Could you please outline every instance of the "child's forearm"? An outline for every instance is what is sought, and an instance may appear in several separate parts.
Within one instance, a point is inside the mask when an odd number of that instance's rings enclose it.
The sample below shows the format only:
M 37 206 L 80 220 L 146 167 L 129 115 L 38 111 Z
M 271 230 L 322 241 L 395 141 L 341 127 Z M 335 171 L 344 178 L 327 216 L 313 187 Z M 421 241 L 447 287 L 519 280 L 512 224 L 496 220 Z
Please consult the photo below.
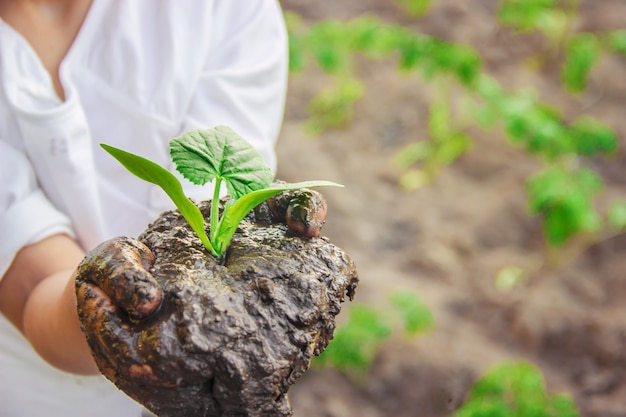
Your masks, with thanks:
M 65 270 L 53 274 L 40 282 L 31 293 L 24 310 L 24 333 L 40 356 L 52 365 L 65 371 L 80 374 L 97 374 L 98 370 L 93 359 L 85 338 L 82 332 L 76 311 L 76 301 L 74 287 L 75 270 Z
M 29 340 L 38 353 L 51 364 L 66 371 L 84 374 L 91 374 L 97 371 L 79 324 L 76 308 L 74 277 L 75 269 L 84 257 L 84 252 L 72 238 L 63 234 L 57 234 L 22 248 L 15 257 L 10 267 L 0 281 L 0 312 L 18 328 Z

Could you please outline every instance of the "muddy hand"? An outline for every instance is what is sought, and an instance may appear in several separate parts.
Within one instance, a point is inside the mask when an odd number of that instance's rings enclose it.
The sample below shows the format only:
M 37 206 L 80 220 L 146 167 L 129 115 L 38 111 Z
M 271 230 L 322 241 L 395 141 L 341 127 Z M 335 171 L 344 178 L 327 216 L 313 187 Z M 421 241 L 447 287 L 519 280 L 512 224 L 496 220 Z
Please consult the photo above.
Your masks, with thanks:
M 149 271 L 156 261 L 153 252 L 140 241 L 129 238 L 117 238 L 104 243 L 88 254 L 79 267 L 76 282 L 77 308 L 81 325 L 98 367 L 102 374 L 124 390 L 132 386 L 173 387 L 179 381 L 195 383 L 197 377 L 206 380 L 206 376 L 200 372 L 191 372 L 178 364 L 175 358 L 185 357 L 184 347 L 177 338 L 178 319 L 167 311 L 164 289 Z M 193 305 L 198 305 L 198 301 L 191 297 L 188 301 Z
M 136 322 L 149 316 L 159 309 L 162 299 L 162 291 L 159 285 L 148 271 L 150 267 L 154 262 L 154 256 L 150 250 L 139 241 L 128 238 L 116 238 L 105 242 L 90 252 L 79 266 L 76 287 L 79 307 L 86 309 L 85 313 L 97 314 L 97 311 L 89 311 L 89 309 L 97 309 L 99 303 L 93 303 L 92 298 L 100 299 L 104 303 L 122 311 L 131 321 Z
M 300 189 L 282 192 L 266 201 L 274 219 L 286 223 L 292 231 L 299 235 L 307 237 L 318 237 L 325 222 L 327 211 L 327 205 L 325 200 L 320 192 L 304 188 Z

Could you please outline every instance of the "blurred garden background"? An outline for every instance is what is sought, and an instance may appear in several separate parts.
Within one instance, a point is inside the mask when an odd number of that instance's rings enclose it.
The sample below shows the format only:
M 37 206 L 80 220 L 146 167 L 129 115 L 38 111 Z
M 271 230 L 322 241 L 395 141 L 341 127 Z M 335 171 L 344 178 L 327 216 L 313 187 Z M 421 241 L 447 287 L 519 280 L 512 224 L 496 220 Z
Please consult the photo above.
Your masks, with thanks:
M 313 2 L 282 0 L 291 38 L 291 71 L 285 122 L 278 145 L 278 177 L 283 180 L 324 179 L 343 183 L 346 188 L 323 190 L 329 205 L 328 221 L 322 233 L 353 257 L 362 278 L 354 302 L 344 304 L 334 342 L 289 393 L 296 417 L 573 416 L 611 417 L 626 416 L 626 160 L 626 0 L 317 0 Z

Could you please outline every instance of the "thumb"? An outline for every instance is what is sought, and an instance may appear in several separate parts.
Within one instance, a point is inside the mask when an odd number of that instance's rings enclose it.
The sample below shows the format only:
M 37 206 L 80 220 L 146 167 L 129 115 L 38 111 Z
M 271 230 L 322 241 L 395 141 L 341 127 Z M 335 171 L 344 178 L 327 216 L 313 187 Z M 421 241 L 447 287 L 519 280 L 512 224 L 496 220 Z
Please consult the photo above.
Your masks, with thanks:
M 112 303 L 127 313 L 131 321 L 138 321 L 152 314 L 157 311 L 162 301 L 162 290 L 160 286 L 148 270 L 154 262 L 154 256 L 148 247 L 135 239 L 124 237 L 119 237 L 102 243 L 88 254 L 78 267 L 77 283 L 84 282 L 93 284 L 101 289 L 110 299 Z

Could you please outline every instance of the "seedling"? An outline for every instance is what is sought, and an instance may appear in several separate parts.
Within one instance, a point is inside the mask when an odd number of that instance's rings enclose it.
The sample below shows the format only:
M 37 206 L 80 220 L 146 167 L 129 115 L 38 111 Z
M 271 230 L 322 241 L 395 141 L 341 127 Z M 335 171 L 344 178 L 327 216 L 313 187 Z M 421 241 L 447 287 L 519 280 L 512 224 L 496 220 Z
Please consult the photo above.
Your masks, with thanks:
M 254 207 L 278 193 L 288 190 L 326 186 L 343 186 L 329 181 L 308 181 L 288 184 L 272 185 L 273 173 L 264 161 L 259 152 L 230 128 L 225 125 L 205 130 L 191 130 L 170 141 L 170 155 L 178 170 L 184 178 L 197 185 L 204 185 L 214 181 L 214 188 L 211 206 L 209 235 L 206 234 L 204 217 L 197 206 L 184 194 L 182 185 L 176 176 L 153 161 L 106 144 L 100 145 L 132 173 L 143 180 L 160 186 L 171 199 L 197 235 L 205 248 L 218 258 L 225 252 L 240 222 Z M 223 182 L 231 199 L 226 202 L 221 215 L 219 211 L 220 190 Z
M 516 362 L 504 362 L 497 364 L 486 372 L 472 387 L 469 393 L 467 402 L 455 412 L 454 417 L 478 417 L 487 416 L 510 417 L 525 417 L 529 416 L 542 417 L 579 417 L 580 413 L 574 401 L 569 394 L 561 393 L 552 394 L 547 392 L 543 375 L 538 367 L 531 363 L 523 361 Z
M 382 309 L 375 308 L 365 305 L 355 305 L 350 310 L 347 322 L 337 328 L 334 334 L 334 338 L 323 353 L 315 359 L 316 366 L 321 367 L 329 365 L 358 380 L 363 378 L 372 365 L 375 358 L 382 349 L 385 341 L 398 331 L 410 338 L 415 337 L 432 329 L 434 325 L 434 317 L 430 310 L 415 293 L 400 290 L 396 290 L 389 295 L 389 307 Z

